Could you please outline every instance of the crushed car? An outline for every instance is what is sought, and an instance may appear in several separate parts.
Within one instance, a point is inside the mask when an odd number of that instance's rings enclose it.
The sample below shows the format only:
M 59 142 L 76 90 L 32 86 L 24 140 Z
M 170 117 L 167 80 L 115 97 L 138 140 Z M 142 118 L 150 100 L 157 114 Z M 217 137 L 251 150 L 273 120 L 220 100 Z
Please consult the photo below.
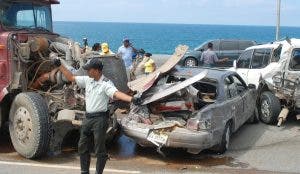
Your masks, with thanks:
M 277 126 L 281 126 L 284 121 L 286 120 L 289 113 L 296 113 L 298 119 L 300 119 L 299 109 L 300 107 L 300 90 L 299 86 L 300 64 L 300 39 L 290 39 L 288 38 L 284 40 L 252 47 L 246 49 L 239 59 L 235 62 L 234 69 L 247 83 L 256 84 L 258 91 L 258 99 L 257 103 L 259 110 L 260 119 L 267 124 L 277 124 Z
M 175 68 L 171 67 L 163 74 L 159 71 L 157 74 L 153 73 L 151 80 L 140 80 L 138 79 L 134 82 L 129 82 L 129 87 L 133 90 L 140 92 L 136 95 L 140 95 L 144 103 L 140 106 L 136 106 L 132 105 L 129 114 L 121 119 L 121 124 L 125 135 L 129 136 L 142 146 L 156 146 L 159 153 L 162 147 L 182 148 L 186 149 L 190 153 L 196 154 L 205 149 L 213 149 L 220 153 L 224 153 L 228 148 L 231 134 L 236 131 L 247 121 L 257 122 L 258 118 L 258 112 L 256 106 L 256 101 L 257 93 L 255 85 L 247 85 L 237 73 L 230 71 L 217 69 L 183 68 L 176 66 Z M 168 61 L 162 66 L 167 66 Z

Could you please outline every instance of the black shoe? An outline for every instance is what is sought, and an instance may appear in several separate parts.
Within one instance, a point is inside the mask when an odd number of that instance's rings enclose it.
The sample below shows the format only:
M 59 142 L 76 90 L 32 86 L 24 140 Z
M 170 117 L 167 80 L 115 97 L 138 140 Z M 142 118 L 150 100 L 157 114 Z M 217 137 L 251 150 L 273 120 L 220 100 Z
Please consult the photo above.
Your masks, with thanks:
M 89 174 L 90 161 L 91 159 L 90 154 L 83 154 L 81 155 L 80 156 L 80 160 L 81 170 L 81 174 Z

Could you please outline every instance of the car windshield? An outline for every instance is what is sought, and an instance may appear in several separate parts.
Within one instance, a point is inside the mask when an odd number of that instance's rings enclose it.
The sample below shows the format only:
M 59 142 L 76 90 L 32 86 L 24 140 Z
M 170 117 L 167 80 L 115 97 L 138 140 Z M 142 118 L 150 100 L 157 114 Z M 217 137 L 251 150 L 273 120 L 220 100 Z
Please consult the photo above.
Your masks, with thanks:
M 196 51 L 200 51 L 201 49 L 205 49 L 204 46 L 208 43 L 206 42 L 203 43 L 199 46 L 194 49 Z
M 41 5 L 35 4 L 28 2 L 20 2 L 16 3 L 7 1 L 0 1 L 0 20 L 1 24 L 4 28 L 15 29 L 35 29 L 48 31 L 52 31 L 52 24 L 51 9 L 50 5 Z

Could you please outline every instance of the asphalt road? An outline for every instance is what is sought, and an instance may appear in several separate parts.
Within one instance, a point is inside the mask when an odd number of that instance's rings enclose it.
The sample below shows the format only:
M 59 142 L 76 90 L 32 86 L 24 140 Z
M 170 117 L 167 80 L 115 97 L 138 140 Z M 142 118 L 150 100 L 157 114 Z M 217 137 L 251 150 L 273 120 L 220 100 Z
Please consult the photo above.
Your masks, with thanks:
M 254 125 L 248 124 L 244 125 L 239 131 L 232 136 L 230 148 L 224 155 L 218 155 L 207 151 L 196 155 L 191 155 L 179 149 L 166 149 L 167 157 L 163 157 L 157 153 L 155 149 L 149 148 L 142 148 L 138 146 L 130 139 L 124 136 L 120 137 L 117 142 L 110 146 L 109 150 L 111 158 L 106 167 L 105 173 L 112 173 L 116 174 L 121 173 L 135 174 L 142 173 L 200 173 L 286 173 L 299 173 L 300 169 L 299 161 L 300 161 L 300 121 L 290 121 L 281 127 L 268 126 L 262 123 Z M 45 158 L 33 161 L 22 158 L 15 152 L 7 137 L 2 135 L 0 138 L 0 174 L 67 174 L 80 173 L 79 164 L 79 159 L 75 149 L 66 147 L 62 155 L 54 156 L 49 156 Z M 94 173 L 94 168 L 95 160 L 93 157 L 91 173 Z

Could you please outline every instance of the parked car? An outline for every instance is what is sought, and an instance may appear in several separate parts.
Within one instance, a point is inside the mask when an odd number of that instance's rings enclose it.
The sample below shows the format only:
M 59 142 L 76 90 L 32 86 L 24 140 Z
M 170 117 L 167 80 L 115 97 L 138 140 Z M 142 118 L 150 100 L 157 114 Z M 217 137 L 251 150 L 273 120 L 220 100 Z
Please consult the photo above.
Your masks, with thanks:
M 247 83 L 255 84 L 258 89 L 258 103 L 260 118 L 264 123 L 271 124 L 278 122 L 278 126 L 280 126 L 287 116 L 290 111 L 296 111 L 299 115 L 300 101 L 299 81 L 300 73 L 300 58 L 300 39 L 287 39 L 287 40 L 251 47 L 246 50 L 234 64 L 233 70 L 237 72 L 245 81 Z
M 183 58 L 180 63 L 180 65 L 188 67 L 198 66 L 201 65 L 200 59 L 203 51 L 207 50 L 209 41 L 210 42 L 212 42 L 214 46 L 214 50 L 220 59 L 224 58 L 228 58 L 231 59 L 227 62 L 218 66 L 231 67 L 233 62 L 233 61 L 237 59 L 239 56 L 245 49 L 254 45 L 256 45 L 256 41 L 247 40 L 219 39 L 215 39 L 217 40 L 212 40 L 205 42 L 193 50 L 188 51 Z
M 258 121 L 258 116 L 256 106 L 256 90 L 254 85 L 247 85 L 237 73 L 230 71 L 214 69 L 188 68 L 178 68 L 160 77 L 156 83 L 148 90 L 142 94 L 143 106 L 132 106 L 129 115 L 122 119 L 121 124 L 126 135 L 132 138 L 139 144 L 143 146 L 157 146 L 159 150 L 161 147 L 184 148 L 190 153 L 196 154 L 205 149 L 212 148 L 218 152 L 223 153 L 228 149 L 231 134 L 236 131 L 248 120 L 254 122 Z

